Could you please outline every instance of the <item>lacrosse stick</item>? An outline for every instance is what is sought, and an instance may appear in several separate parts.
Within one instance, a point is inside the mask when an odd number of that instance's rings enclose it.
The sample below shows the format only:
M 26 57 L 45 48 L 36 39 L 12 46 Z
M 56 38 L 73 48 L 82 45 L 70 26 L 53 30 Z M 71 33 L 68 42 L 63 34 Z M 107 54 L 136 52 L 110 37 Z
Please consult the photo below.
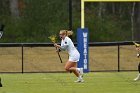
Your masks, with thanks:
M 56 42 L 56 35 L 53 35 L 48 37 L 52 42 L 53 43 L 55 44 Z M 62 61 L 61 57 L 57 48 L 56 49 L 58 52 L 57 53 L 62 64 Z
M 138 46 L 139 48 L 140 44 L 137 43 L 133 41 L 134 44 L 137 48 Z
M 140 56 L 140 49 L 139 51 L 140 44 L 137 43 L 133 41 L 133 42 L 136 47 L 137 49 L 138 47 L 137 54 L 138 59 Z

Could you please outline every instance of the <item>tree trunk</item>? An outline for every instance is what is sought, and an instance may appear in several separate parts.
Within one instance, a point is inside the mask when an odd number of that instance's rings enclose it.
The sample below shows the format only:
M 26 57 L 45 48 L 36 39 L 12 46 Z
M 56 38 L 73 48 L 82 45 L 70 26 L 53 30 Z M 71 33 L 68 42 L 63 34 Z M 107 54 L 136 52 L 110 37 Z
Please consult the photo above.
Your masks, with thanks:
M 102 15 L 102 2 L 99 2 L 99 10 L 98 15 L 100 19 Z
M 134 2 L 132 7 L 131 18 L 131 26 L 132 38 L 132 42 L 134 39 L 134 19 L 135 7 L 135 2 Z
M 115 3 L 112 3 L 112 13 L 115 14 Z
M 139 41 L 140 41 L 140 3 L 138 2 L 137 1 L 135 11 L 134 24 L 134 29 L 133 27 L 134 31 L 134 40 Z
M 19 0 L 8 0 L 10 1 L 10 5 L 11 15 L 14 17 L 18 18 L 19 16 L 18 1 Z

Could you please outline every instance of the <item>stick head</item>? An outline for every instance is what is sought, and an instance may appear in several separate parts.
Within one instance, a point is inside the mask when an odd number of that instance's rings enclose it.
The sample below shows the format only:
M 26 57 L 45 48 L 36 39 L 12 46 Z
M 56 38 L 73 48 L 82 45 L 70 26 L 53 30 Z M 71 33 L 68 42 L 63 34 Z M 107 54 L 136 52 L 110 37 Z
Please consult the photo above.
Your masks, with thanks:
M 133 41 L 133 42 L 136 47 L 140 47 L 140 44 L 137 43 Z
M 51 42 L 56 43 L 57 39 L 56 35 L 52 35 L 48 37 L 51 41 Z

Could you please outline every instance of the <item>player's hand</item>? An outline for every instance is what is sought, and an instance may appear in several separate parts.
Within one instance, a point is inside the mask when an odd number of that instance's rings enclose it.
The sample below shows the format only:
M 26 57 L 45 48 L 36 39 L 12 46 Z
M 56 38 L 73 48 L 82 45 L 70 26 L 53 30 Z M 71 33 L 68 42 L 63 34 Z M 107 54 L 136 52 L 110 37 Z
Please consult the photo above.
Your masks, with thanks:
M 138 47 L 134 48 L 138 51 L 140 51 L 140 47 Z
M 138 52 L 137 55 L 138 59 L 140 56 L 140 54 Z
M 55 42 L 54 46 L 57 47 L 58 46 Z
M 60 45 L 59 45 L 55 43 L 54 45 L 56 48 L 60 48 Z

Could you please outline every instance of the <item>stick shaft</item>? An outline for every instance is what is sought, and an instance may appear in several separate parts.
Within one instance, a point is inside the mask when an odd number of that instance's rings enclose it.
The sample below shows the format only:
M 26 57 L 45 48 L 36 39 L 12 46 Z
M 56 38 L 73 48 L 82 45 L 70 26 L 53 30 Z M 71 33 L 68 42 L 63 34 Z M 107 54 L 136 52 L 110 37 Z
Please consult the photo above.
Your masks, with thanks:
M 62 64 L 62 59 L 58 51 L 57 53 Z M 56 49 L 57 51 L 57 48 Z

